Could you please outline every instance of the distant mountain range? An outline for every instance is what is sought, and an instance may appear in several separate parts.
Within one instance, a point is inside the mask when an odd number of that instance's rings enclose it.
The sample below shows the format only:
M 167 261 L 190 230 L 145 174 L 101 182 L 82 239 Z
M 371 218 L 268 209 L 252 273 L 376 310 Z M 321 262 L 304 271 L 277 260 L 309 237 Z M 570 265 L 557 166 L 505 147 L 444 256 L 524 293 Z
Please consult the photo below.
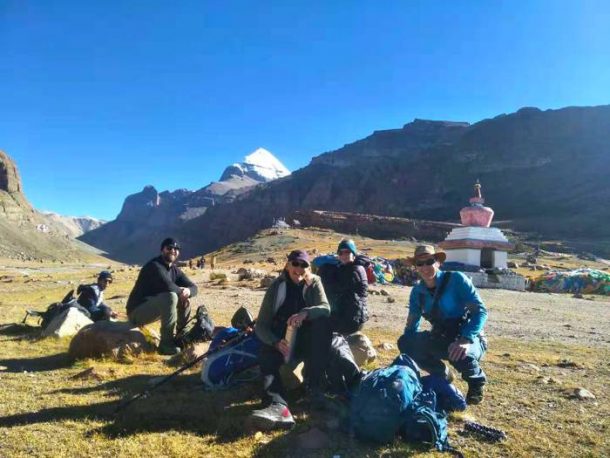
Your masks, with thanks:
M 169 234 L 181 238 L 184 246 L 183 256 L 194 256 L 246 238 L 262 228 L 270 226 L 275 218 L 287 216 L 298 210 L 329 210 L 454 222 L 460 221 L 458 213 L 471 195 L 473 183 L 479 178 L 488 204 L 494 208 L 497 220 L 502 220 L 515 230 L 536 232 L 543 237 L 571 239 L 592 245 L 601 253 L 610 253 L 610 187 L 608 177 L 610 170 L 610 106 L 572 107 L 555 110 L 528 108 L 475 123 L 417 120 L 397 129 L 377 131 L 368 137 L 314 158 L 309 165 L 283 178 L 251 186 L 244 185 L 218 195 L 210 192 L 212 186 L 227 187 L 225 180 L 195 192 L 157 193 L 153 187 L 128 198 L 117 220 L 84 235 L 82 239 L 109 252 L 115 258 L 131 262 L 141 262 L 155 253 L 160 239 Z M 251 178 L 237 167 L 231 166 L 228 180 Z M 164 214 L 172 214 L 173 227 L 161 222 L 169 220 Z M 128 214 L 139 215 L 130 220 Z
M 107 222 L 106 221 L 87 216 L 82 217 L 68 216 L 61 215 L 53 212 L 43 211 L 42 213 L 49 223 L 50 225 L 63 228 L 66 234 L 73 238 L 77 238 L 85 233 L 98 228 Z
M 258 148 L 244 158 L 243 162 L 230 165 L 222 173 L 219 181 L 210 184 L 196 191 L 184 189 L 160 192 L 152 185 L 147 186 L 140 192 L 127 197 L 117 218 L 96 230 L 83 235 L 80 239 L 109 253 L 111 257 L 128 262 L 140 262 L 154 254 L 161 240 L 170 234 L 180 231 L 182 226 L 188 221 L 204 215 L 212 207 L 229 204 L 240 196 L 256 186 L 289 176 L 290 172 L 272 153 L 263 148 Z

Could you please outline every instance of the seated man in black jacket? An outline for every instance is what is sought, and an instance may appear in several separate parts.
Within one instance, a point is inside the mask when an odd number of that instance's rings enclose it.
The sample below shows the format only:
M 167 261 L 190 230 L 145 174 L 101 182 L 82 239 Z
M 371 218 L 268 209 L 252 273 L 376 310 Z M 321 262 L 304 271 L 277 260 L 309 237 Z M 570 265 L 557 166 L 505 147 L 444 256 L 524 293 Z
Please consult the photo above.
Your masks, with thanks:
M 96 283 L 87 285 L 80 285 L 77 290 L 78 296 L 77 303 L 86 309 L 90 314 L 92 321 L 106 320 L 117 317 L 117 313 L 104 303 L 104 292 L 108 285 L 113 282 L 112 274 L 108 271 L 102 271 L 98 276 Z
M 142 267 L 133 289 L 127 301 L 127 313 L 131 322 L 138 326 L 142 326 L 161 319 L 161 340 L 158 353 L 165 355 L 173 355 L 180 352 L 180 348 L 176 346 L 174 339 L 177 325 L 178 331 L 185 326 L 190 314 L 189 299 L 197 294 L 197 287 L 175 264 L 180 248 L 178 242 L 172 238 L 166 238 L 161 245 L 161 255 L 152 259 Z

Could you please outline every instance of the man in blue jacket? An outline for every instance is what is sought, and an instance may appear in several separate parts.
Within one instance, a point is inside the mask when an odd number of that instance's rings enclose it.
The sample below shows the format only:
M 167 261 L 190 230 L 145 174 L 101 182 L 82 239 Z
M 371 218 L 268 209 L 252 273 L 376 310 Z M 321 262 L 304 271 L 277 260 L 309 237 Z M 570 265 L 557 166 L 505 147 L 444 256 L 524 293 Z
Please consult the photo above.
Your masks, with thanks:
M 440 265 L 446 258 L 445 252 L 437 251 L 432 245 L 421 245 L 416 247 L 414 257 L 407 260 L 414 265 L 421 280 L 412 289 L 409 301 L 409 311 L 404 334 L 397 340 L 400 351 L 410 356 L 423 368 L 431 373 L 450 377 L 450 372 L 442 360 L 446 358 L 468 384 L 467 403 L 478 404 L 483 400 L 483 389 L 486 382 L 486 377 L 479 363 L 487 348 L 487 343 L 482 333 L 487 317 L 487 310 L 477 291 L 468 277 L 460 272 L 445 272 L 440 270 Z M 422 316 L 432 324 L 431 331 L 418 331 Z

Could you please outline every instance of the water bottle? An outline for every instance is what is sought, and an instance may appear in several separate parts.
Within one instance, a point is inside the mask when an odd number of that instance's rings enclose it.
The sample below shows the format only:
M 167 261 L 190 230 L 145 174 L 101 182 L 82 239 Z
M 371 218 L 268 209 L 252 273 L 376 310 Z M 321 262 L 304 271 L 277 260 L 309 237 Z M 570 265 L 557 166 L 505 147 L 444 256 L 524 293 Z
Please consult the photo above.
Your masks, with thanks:
M 298 332 L 298 328 L 294 326 L 288 326 L 285 335 L 285 339 L 288 345 L 289 349 L 288 355 L 284 359 L 286 364 L 292 359 L 292 355 L 294 350 L 294 346 L 296 342 L 297 332 Z

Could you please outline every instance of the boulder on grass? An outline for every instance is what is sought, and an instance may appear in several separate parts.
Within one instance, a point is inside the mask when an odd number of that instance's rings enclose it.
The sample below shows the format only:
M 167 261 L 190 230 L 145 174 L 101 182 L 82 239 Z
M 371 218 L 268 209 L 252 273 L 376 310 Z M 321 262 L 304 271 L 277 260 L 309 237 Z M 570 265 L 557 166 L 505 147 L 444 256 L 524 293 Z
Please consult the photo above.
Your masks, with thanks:
M 75 335 L 84 327 L 93 323 L 89 318 L 75 307 L 70 307 L 51 320 L 51 321 L 42 332 L 42 337 L 48 337 L 52 336 L 58 338 Z
M 147 330 L 146 334 L 139 328 L 128 322 L 98 321 L 83 328 L 75 335 L 70 344 L 68 352 L 72 359 L 111 357 L 121 360 L 137 355 L 143 352 L 153 352 L 158 344 L 158 338 Z
M 377 353 L 370 340 L 365 334 L 358 332 L 345 337 L 349 345 L 357 365 L 361 367 L 375 360 L 377 356 Z

